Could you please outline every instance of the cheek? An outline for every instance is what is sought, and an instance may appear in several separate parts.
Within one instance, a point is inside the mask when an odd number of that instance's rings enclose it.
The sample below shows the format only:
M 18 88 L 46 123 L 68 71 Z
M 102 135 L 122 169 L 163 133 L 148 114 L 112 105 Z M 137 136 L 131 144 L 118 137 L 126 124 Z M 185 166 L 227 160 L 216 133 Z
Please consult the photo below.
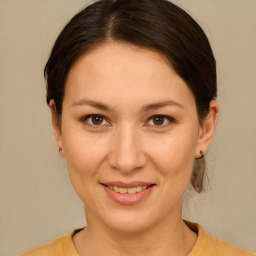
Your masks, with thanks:
M 102 144 L 100 146 L 97 142 L 102 141 L 88 136 L 86 137 L 78 133 L 77 134 L 73 133 L 72 136 L 66 136 L 63 144 L 66 152 L 66 157 L 68 170 L 71 182 L 77 194 L 83 202 L 87 205 L 91 205 L 94 199 L 90 196 L 97 186 L 99 178 L 99 171 L 100 167 L 104 161 L 106 153 Z
M 178 176 L 184 179 L 186 177 L 188 178 L 184 180 L 189 180 L 192 171 L 196 146 L 197 137 L 195 132 L 182 130 L 182 131 L 174 133 L 171 135 L 156 139 L 153 148 L 151 145 L 150 154 L 152 157 L 152 161 L 164 177 L 171 176 L 171 177 Z
M 67 138 L 64 142 L 64 146 L 66 153 L 66 158 L 69 166 L 73 172 L 81 173 L 79 175 L 90 175 L 94 174 L 101 164 L 103 160 L 105 155 L 105 151 L 103 146 L 98 145 L 98 140 L 92 139 L 94 138 L 80 136 L 65 137 Z
M 187 136 L 188 132 L 186 136 L 170 136 L 162 140 L 158 140 L 158 142 L 151 149 L 151 159 L 153 164 L 155 168 L 158 172 L 159 191 L 162 196 L 158 199 L 160 205 L 166 205 L 166 215 L 171 208 L 178 206 L 180 201 L 189 184 L 193 168 L 194 158 L 194 154 L 196 142 L 193 136 Z
M 63 146 L 65 151 L 65 155 L 67 162 L 68 169 L 71 181 L 76 191 L 77 191 L 79 195 L 81 191 L 86 190 L 90 188 L 90 186 L 95 186 L 95 182 L 97 182 L 98 171 L 101 165 L 104 160 L 106 154 L 104 144 L 105 146 L 104 138 L 101 138 L 100 135 L 94 134 L 94 135 L 86 133 L 83 127 L 69 120 L 65 122 L 65 119 L 63 119 L 63 131 L 62 129 Z

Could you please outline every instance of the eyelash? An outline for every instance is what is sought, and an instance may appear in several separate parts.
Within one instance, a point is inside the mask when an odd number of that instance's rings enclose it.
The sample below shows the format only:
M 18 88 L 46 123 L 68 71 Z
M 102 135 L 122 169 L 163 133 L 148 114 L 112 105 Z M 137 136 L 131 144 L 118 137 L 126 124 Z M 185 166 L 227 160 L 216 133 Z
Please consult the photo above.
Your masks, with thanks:
M 102 118 L 107 122 L 108 122 L 108 125 L 110 125 L 110 123 L 103 115 L 97 114 L 93 114 L 85 116 L 81 119 L 82 123 L 85 123 L 90 126 L 97 129 L 99 128 L 103 128 L 101 127 L 106 125 L 97 125 L 91 124 L 88 122 L 88 118 L 89 119 L 93 117 L 98 117 Z
M 152 120 L 155 118 L 163 118 L 166 120 L 164 121 L 165 123 L 167 119 L 167 123 L 166 123 L 163 125 L 148 125 L 157 129 L 166 127 L 168 124 L 176 122 L 175 121 L 175 119 L 173 117 L 165 115 L 154 115 L 150 117 L 149 117 L 147 121 L 147 124 Z M 89 114 L 91 115 L 84 116 L 81 120 L 82 123 L 85 123 L 90 126 L 97 129 L 102 128 L 102 126 L 105 126 L 105 124 L 102 125 L 102 124 L 97 125 L 89 123 L 88 120 L 89 119 L 93 117 L 98 117 L 102 118 L 108 123 L 107 126 L 109 126 L 111 125 L 109 121 L 102 115 L 98 114 Z
M 165 115 L 154 115 L 150 117 L 149 118 L 147 121 L 148 124 L 151 119 L 153 123 L 153 119 L 156 118 L 164 118 L 165 120 L 164 119 L 165 124 L 159 125 L 149 125 L 157 129 L 160 128 L 164 128 L 170 124 L 170 123 L 174 123 L 175 121 L 175 119 L 173 117 Z

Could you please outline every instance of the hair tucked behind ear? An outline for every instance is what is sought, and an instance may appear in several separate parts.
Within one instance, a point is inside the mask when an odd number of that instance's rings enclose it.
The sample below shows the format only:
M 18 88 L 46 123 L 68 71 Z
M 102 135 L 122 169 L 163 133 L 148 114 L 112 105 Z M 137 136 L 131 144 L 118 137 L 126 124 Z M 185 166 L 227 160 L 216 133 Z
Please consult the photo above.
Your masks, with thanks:
M 204 156 L 200 157 L 202 158 L 195 159 L 194 164 L 193 170 L 191 178 L 191 184 L 195 191 L 199 193 L 205 190 L 205 179 L 207 178 L 206 169 L 206 161 Z

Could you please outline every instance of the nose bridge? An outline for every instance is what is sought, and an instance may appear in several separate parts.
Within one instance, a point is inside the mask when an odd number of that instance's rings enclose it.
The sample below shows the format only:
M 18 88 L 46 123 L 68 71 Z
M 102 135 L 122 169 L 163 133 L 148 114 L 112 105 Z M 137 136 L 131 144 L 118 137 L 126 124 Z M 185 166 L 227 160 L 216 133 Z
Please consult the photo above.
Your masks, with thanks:
M 133 170 L 143 167 L 146 161 L 146 157 L 143 148 L 142 144 L 140 142 L 140 132 L 135 127 L 130 124 L 124 124 L 119 126 L 113 135 L 111 151 L 110 150 L 109 159 L 110 165 L 114 168 L 124 173 L 128 173 Z

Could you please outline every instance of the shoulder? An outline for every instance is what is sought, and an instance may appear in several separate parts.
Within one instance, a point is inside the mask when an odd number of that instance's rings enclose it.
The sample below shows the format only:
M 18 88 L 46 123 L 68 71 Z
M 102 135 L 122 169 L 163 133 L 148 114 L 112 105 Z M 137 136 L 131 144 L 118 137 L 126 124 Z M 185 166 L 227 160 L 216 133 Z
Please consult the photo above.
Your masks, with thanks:
M 194 247 L 190 253 L 189 256 L 239 256 L 256 256 L 254 253 L 250 252 L 247 251 L 237 247 L 229 243 L 209 235 L 206 232 L 199 224 L 192 223 L 187 221 L 184 222 L 195 232 L 198 233 L 198 238 Z
M 67 235 L 60 237 L 54 241 L 48 244 L 46 244 L 28 251 L 20 255 L 21 256 L 62 256 L 67 255 L 78 256 L 78 255 L 75 249 L 74 245 L 72 241 L 73 232 L 72 234 Z
M 61 237 L 56 240 L 48 244 L 46 244 L 28 251 L 28 252 L 25 253 L 20 255 L 21 256 L 39 256 L 48 255 L 46 256 L 55 255 L 63 255 L 61 252 L 62 242 L 64 238 L 65 237 Z
M 234 256 L 255 256 L 255 254 L 251 252 L 244 250 L 238 247 L 227 242 L 216 238 L 211 236 L 209 236 L 208 241 L 208 246 L 212 247 L 215 252 L 216 250 L 216 255 Z

